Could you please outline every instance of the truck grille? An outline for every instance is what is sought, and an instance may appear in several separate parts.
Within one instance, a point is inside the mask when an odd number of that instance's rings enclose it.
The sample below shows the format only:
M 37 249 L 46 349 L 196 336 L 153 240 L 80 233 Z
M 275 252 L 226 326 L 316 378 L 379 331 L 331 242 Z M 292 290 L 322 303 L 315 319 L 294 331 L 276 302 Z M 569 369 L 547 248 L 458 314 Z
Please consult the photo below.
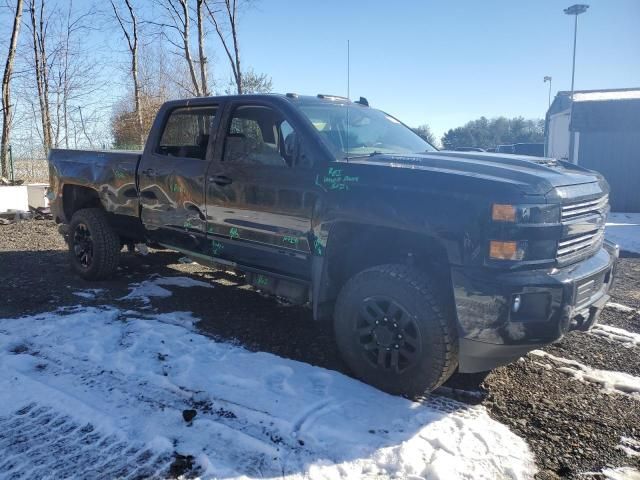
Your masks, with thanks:
M 593 214 L 601 214 L 605 211 L 608 204 L 608 194 L 600 198 L 587 201 L 565 205 L 562 207 L 561 214 L 561 219 L 562 221 L 575 219 Z
M 562 240 L 558 242 L 557 259 L 565 259 L 581 253 L 587 251 L 594 249 L 597 245 L 598 249 L 603 241 L 604 233 L 604 229 L 600 229 L 586 234 L 577 236 Z
M 575 234 L 568 234 L 559 240 L 557 249 L 556 260 L 561 264 L 566 264 L 580 259 L 595 253 L 602 245 L 604 238 L 604 220 L 608 212 L 608 194 L 599 198 L 562 205 L 561 220 L 565 231 L 571 231 L 573 227 L 579 227 L 580 232 Z

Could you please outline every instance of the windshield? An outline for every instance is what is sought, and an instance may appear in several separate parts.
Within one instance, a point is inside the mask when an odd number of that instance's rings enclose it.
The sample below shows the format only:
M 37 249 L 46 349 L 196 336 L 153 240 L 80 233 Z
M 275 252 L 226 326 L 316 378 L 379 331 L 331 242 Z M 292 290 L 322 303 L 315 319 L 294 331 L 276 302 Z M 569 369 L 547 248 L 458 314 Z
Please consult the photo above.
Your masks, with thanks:
M 410 154 L 435 151 L 436 149 L 395 118 L 381 111 L 365 107 L 342 104 L 327 104 L 300 105 L 300 109 L 309 119 L 336 157 L 340 159 L 379 154 Z

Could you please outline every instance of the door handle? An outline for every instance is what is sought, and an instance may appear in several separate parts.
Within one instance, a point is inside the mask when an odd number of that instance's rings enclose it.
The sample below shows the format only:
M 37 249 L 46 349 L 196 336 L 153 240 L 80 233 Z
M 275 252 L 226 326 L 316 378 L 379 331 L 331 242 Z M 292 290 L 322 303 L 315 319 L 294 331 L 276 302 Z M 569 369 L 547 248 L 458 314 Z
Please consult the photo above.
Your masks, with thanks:
M 140 172 L 144 175 L 150 177 L 156 176 L 156 170 L 152 168 L 148 168 Z
M 218 175 L 214 176 L 208 178 L 209 181 L 217 184 L 218 185 L 228 185 L 232 183 L 232 179 L 226 176 L 222 175 Z

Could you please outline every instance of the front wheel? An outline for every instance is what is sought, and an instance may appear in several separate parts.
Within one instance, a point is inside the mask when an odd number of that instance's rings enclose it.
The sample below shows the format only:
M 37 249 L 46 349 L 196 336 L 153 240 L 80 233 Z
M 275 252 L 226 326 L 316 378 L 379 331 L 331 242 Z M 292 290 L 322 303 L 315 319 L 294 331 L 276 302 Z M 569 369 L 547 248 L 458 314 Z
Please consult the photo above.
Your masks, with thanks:
M 337 344 L 345 361 L 359 379 L 389 393 L 416 396 L 437 388 L 453 374 L 458 362 L 458 346 L 457 333 L 450 308 L 428 275 L 412 267 L 391 264 L 378 266 L 362 271 L 350 279 L 340 292 L 335 308 L 334 323 Z
M 103 211 L 96 208 L 80 209 L 74 213 L 70 225 L 68 238 L 69 254 L 73 269 L 83 278 L 89 280 L 97 280 L 109 277 L 116 271 L 119 262 L 120 244 L 120 239 L 109 223 Z

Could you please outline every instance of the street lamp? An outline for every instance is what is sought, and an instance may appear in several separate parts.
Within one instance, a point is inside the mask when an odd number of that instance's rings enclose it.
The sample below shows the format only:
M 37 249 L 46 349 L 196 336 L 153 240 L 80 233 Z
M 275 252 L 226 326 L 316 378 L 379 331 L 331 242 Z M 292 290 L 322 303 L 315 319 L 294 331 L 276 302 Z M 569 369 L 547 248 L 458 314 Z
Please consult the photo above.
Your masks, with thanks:
M 582 4 L 575 4 L 563 10 L 566 15 L 575 15 L 574 30 L 573 60 L 572 74 L 571 89 L 571 99 L 573 102 L 574 90 L 575 66 L 576 49 L 577 31 L 577 21 L 578 15 L 586 12 L 590 5 Z
M 552 77 L 550 76 L 544 76 L 544 83 L 549 82 L 548 101 L 548 108 L 550 108 L 551 98 L 551 91 Z

